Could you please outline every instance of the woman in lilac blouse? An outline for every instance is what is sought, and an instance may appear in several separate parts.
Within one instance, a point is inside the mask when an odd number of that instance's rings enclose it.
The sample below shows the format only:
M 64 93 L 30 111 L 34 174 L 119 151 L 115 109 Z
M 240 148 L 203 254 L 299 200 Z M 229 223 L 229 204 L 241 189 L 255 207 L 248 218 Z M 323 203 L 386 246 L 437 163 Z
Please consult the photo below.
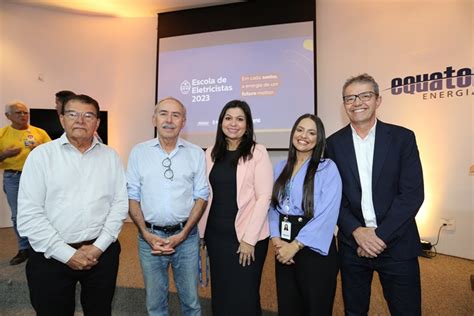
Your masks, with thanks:
M 275 249 L 278 310 L 279 316 L 292 315 L 331 315 L 336 287 L 339 264 L 335 242 L 334 233 L 340 208 L 342 185 L 340 176 L 334 161 L 322 158 L 326 142 L 323 122 L 313 114 L 304 114 L 296 120 L 291 132 L 288 158 L 276 165 L 274 172 L 275 180 L 269 216 L 271 240 Z

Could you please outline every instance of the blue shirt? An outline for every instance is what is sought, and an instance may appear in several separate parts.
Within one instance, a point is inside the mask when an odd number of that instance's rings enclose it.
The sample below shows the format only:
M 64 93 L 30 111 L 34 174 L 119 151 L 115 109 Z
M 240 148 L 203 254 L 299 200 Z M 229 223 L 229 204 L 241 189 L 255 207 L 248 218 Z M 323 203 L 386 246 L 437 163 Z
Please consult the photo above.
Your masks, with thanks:
M 129 199 L 140 202 L 145 221 L 160 226 L 173 225 L 187 220 L 196 199 L 207 200 L 209 192 L 206 176 L 206 170 L 204 153 L 201 148 L 191 143 L 179 138 L 175 149 L 169 154 L 161 148 L 160 141 L 157 138 L 135 145 L 130 154 L 127 171 L 127 186 Z M 170 167 L 173 172 L 173 179 L 171 180 L 165 177 L 164 173 L 167 167 L 163 166 L 163 162 L 168 157 L 171 161 Z
M 311 249 L 323 255 L 327 255 L 334 234 L 340 207 L 342 194 L 342 182 L 337 168 L 334 162 L 328 158 L 320 162 L 315 176 L 314 185 L 314 212 L 313 217 L 301 230 L 295 238 L 300 242 Z M 277 209 L 270 207 L 269 218 L 271 237 L 280 237 L 280 227 L 279 214 L 288 215 L 303 215 L 302 202 L 304 180 L 308 166 L 307 160 L 297 173 L 292 179 L 291 189 L 288 203 L 285 199 L 280 201 L 280 207 Z M 274 179 L 278 178 L 283 169 L 286 164 L 286 160 L 278 163 L 274 170 Z M 285 207 L 289 202 L 289 208 Z

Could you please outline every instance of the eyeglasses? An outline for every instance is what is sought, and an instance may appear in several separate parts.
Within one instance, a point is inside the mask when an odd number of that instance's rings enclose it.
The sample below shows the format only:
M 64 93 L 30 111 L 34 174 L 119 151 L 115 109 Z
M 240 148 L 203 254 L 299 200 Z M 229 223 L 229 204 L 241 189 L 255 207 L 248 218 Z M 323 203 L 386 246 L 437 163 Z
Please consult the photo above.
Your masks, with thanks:
M 68 119 L 74 121 L 81 117 L 86 121 L 90 122 L 97 118 L 97 116 L 95 113 L 89 112 L 80 112 L 69 110 L 71 111 L 66 111 L 64 112 L 64 116 Z
M 166 157 L 162 162 L 162 166 L 166 168 L 164 172 L 164 177 L 169 180 L 172 181 L 173 181 L 174 173 L 172 169 L 171 170 L 171 165 L 172 163 L 170 158 Z
M 29 115 L 29 112 L 25 111 L 17 111 L 13 112 L 13 113 L 18 116 L 25 115 Z
M 343 96 L 343 98 L 344 104 L 349 105 L 355 102 L 357 98 L 359 98 L 361 102 L 366 102 L 371 100 L 374 95 L 376 95 L 376 93 L 371 91 L 366 91 L 368 92 L 363 92 L 359 94 L 355 95 L 351 95 Z

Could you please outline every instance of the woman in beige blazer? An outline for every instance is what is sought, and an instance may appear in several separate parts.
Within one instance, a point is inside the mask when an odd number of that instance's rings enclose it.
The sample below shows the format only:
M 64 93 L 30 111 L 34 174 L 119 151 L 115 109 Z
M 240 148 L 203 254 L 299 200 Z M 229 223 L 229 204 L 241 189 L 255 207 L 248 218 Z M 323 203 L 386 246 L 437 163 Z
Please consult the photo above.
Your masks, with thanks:
M 264 146 L 256 144 L 253 129 L 253 123 L 250 108 L 245 101 L 233 100 L 225 105 L 219 118 L 215 145 L 207 149 L 206 154 L 207 170 L 211 191 L 207 207 L 199 223 L 200 236 L 205 239 L 210 261 L 212 306 L 213 315 L 261 315 L 259 290 L 262 270 L 268 247 L 269 226 L 267 217 L 272 192 L 273 180 L 272 164 Z

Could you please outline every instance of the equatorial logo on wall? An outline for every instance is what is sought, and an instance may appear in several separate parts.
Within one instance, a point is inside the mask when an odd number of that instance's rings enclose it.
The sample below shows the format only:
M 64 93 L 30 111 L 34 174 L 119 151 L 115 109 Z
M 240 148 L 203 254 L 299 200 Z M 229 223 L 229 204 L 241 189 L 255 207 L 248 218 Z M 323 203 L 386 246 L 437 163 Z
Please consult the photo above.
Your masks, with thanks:
M 474 91 L 473 86 L 474 82 L 473 78 L 473 69 L 469 67 L 454 69 L 453 66 L 447 66 L 444 71 L 438 71 L 431 73 L 409 75 L 403 78 L 399 77 L 393 78 L 391 81 L 391 95 L 413 94 L 411 95 L 420 94 L 423 100 L 438 99 L 474 96 Z

